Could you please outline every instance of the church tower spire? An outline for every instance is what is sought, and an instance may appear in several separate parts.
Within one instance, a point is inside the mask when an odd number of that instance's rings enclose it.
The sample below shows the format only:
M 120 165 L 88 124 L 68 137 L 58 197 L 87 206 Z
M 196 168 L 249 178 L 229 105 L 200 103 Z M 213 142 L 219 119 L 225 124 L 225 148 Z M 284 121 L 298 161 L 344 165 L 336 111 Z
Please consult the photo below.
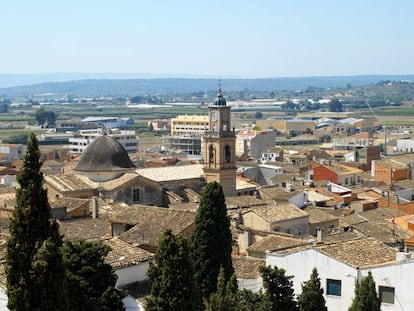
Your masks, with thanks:
M 219 81 L 217 97 L 209 107 L 209 128 L 203 139 L 204 149 L 204 167 L 203 165 L 204 176 L 207 182 L 217 181 L 222 184 L 224 194 L 229 196 L 236 195 L 236 164 L 235 155 L 235 134 L 231 127 L 231 107 L 227 106 L 226 100 L 223 96 L 221 88 L 221 81 Z

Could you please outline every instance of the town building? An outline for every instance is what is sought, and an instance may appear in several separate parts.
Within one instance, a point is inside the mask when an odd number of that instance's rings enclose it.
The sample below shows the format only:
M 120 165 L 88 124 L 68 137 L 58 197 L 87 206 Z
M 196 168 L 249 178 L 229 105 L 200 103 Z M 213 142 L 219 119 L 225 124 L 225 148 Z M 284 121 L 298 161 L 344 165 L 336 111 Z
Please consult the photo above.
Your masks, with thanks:
M 104 134 L 115 139 L 124 147 L 127 152 L 138 152 L 138 139 L 136 135 L 135 131 L 128 130 L 112 129 L 107 129 L 97 128 L 99 129 L 80 130 L 76 136 L 72 138 L 69 138 L 69 152 L 72 154 L 80 154 L 84 152 L 89 145 L 94 139 L 103 135 Z
M 358 238 L 347 241 L 315 244 L 310 244 L 299 247 L 281 251 L 275 250 L 266 254 L 266 264 L 285 269 L 287 275 L 293 275 L 293 287 L 296 294 L 301 293 L 301 284 L 309 279 L 313 268 L 317 268 L 324 292 L 324 296 L 328 310 L 347 311 L 351 304 L 354 294 L 355 281 L 359 281 L 371 271 L 381 303 L 381 310 L 392 311 L 412 309 L 411 292 L 411 283 L 414 276 L 414 263 L 409 253 L 400 252 L 372 238 Z
M 256 121 L 256 126 L 258 126 L 262 129 L 272 129 L 289 135 L 294 133 L 297 134 L 310 131 L 315 131 L 316 127 L 315 122 L 311 120 L 299 119 L 283 119 L 282 120 L 278 119 L 261 119 Z
M 196 135 L 201 136 L 205 133 L 209 126 L 209 116 L 205 115 L 179 115 L 176 117 L 171 119 L 171 136 L 192 136 Z
M 18 159 L 18 160 L 22 160 L 23 159 L 26 152 L 26 145 L 20 144 L 1 144 L 0 147 L 0 154 L 2 154 L 2 158 L 12 161 Z
M 251 129 L 244 129 L 236 132 L 236 155 L 239 157 L 246 155 L 251 158 L 256 159 L 261 159 L 262 151 L 268 148 L 276 146 L 275 145 L 276 134 L 274 130 L 259 131 Z
M 349 166 L 333 162 L 325 164 L 322 164 L 313 168 L 313 169 L 309 174 L 309 179 L 313 181 L 330 181 L 339 185 L 347 186 L 356 185 L 361 185 L 363 181 L 362 176 L 363 170 Z
M 93 126 L 96 128 L 124 128 L 125 126 L 135 124 L 134 119 L 130 118 L 108 117 L 88 117 L 81 120 L 81 123 L 87 126 Z

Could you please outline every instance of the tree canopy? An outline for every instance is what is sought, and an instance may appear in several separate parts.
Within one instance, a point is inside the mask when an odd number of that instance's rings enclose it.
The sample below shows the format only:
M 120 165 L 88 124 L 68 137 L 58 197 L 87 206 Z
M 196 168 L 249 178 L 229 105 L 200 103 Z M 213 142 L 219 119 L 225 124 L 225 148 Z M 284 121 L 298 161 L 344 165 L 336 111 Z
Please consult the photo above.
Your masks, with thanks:
M 297 310 L 297 306 L 294 298 L 293 281 L 292 283 L 293 276 L 287 276 L 284 269 L 276 267 L 266 266 L 261 266 L 258 270 L 262 273 L 263 285 L 266 290 L 266 295 L 270 301 L 272 305 L 271 311 L 293 311 Z
M 147 274 L 152 282 L 151 290 L 151 294 L 146 301 L 146 311 L 180 310 L 184 311 L 189 310 L 200 310 L 201 304 L 195 282 L 193 266 L 190 257 L 190 251 L 184 238 L 174 236 L 171 230 L 167 229 L 160 238 L 154 261 L 150 263 L 150 267 Z
M 370 271 L 369 271 L 367 276 L 362 278 L 360 282 L 357 281 L 355 284 L 355 295 L 351 305 L 348 311 L 380 311 L 381 303 L 377 294 L 375 282 Z
M 48 110 L 46 110 L 42 107 L 36 111 L 35 114 L 35 119 L 38 124 L 43 126 L 44 125 L 52 126 L 56 124 L 55 123 L 57 118 L 57 116 L 54 111 Z
M 225 275 L 224 270 L 225 269 L 221 268 L 218 276 L 217 285 L 217 291 L 211 294 L 209 298 L 205 300 L 205 311 L 239 311 L 239 301 L 237 296 L 238 292 L 237 280 L 234 273 L 228 282 L 225 281 Z
M 200 288 L 202 297 L 207 298 L 217 290 L 217 279 L 221 266 L 224 270 L 224 278 L 227 283 L 234 271 L 232 264 L 231 254 L 232 250 L 232 238 L 230 230 L 230 222 L 228 218 L 222 186 L 216 182 L 206 184 L 201 195 L 200 204 L 195 219 L 195 229 L 192 238 L 192 252 L 195 270 L 195 275 L 196 281 Z
M 330 112 L 341 112 L 343 111 L 342 102 L 341 103 L 338 99 L 334 99 L 328 104 L 328 108 Z
M 325 303 L 325 299 L 323 296 L 323 291 L 318 273 L 316 268 L 314 268 L 311 275 L 310 279 L 302 284 L 302 293 L 298 297 L 298 303 L 299 311 L 328 311 Z
M 16 205 L 9 225 L 10 235 L 7 244 L 6 265 L 8 304 L 9 310 L 67 310 L 65 294 L 64 271 L 60 249 L 62 242 L 57 223 L 50 221 L 50 209 L 46 191 L 43 187 L 43 176 L 41 171 L 40 153 L 35 135 L 31 133 L 29 139 L 22 167 L 17 177 L 20 186 L 16 191 Z
M 112 268 L 104 259 L 110 250 L 110 248 L 101 242 L 89 242 L 81 240 L 72 242 L 65 242 L 63 246 L 63 261 L 66 269 L 67 287 L 67 293 L 69 304 L 69 310 L 74 311 L 120 311 L 125 309 L 122 300 L 126 295 L 115 288 L 117 277 Z

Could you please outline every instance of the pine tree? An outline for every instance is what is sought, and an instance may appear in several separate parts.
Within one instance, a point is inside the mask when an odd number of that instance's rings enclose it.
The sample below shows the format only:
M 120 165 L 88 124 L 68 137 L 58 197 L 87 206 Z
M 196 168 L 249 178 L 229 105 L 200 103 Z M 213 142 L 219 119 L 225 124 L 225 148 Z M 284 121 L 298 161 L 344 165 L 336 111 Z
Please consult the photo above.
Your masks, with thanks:
M 200 205 L 195 218 L 195 228 L 192 239 L 192 250 L 195 269 L 195 275 L 196 281 L 200 288 L 201 294 L 203 298 L 209 298 L 210 294 L 216 292 L 217 288 L 217 279 L 221 266 L 224 270 L 225 281 L 228 282 L 231 276 L 234 272 L 231 256 L 232 248 L 232 238 L 230 230 L 230 223 L 228 218 L 222 186 L 218 182 L 207 183 L 201 195 Z
M 262 276 L 264 288 L 266 289 L 266 295 L 270 301 L 272 305 L 271 311 L 293 311 L 297 310 L 297 306 L 294 297 L 293 283 L 292 280 L 293 276 L 285 276 L 285 269 L 275 267 L 273 268 L 269 266 L 260 266 L 259 270 Z
M 198 299 L 197 293 L 198 293 L 195 283 L 194 274 L 190 257 L 190 251 L 184 238 L 174 236 L 171 230 L 168 229 L 164 232 L 159 241 L 157 250 L 154 261 L 150 263 L 150 267 L 147 274 L 152 282 L 151 291 L 151 296 L 146 299 L 146 311 L 179 310 L 185 311 L 188 310 L 200 310 L 201 304 L 201 299 Z
M 69 310 L 74 311 L 120 311 L 125 309 L 122 300 L 125 296 L 123 292 L 115 288 L 117 277 L 112 268 L 105 260 L 110 248 L 100 242 L 89 242 L 81 240 L 73 242 L 65 242 L 62 248 L 63 252 L 63 261 L 66 269 L 67 291 L 69 306 Z
M 311 275 L 310 279 L 302 284 L 302 293 L 298 297 L 298 306 L 300 311 L 327 311 L 327 309 L 323 295 L 323 290 L 321 287 L 320 279 L 316 268 L 314 268 Z
M 355 285 L 355 296 L 349 311 L 380 311 L 381 304 L 376 291 L 376 287 L 375 282 L 370 271 L 369 271 L 367 276 L 362 278 L 360 283 L 357 281 Z
M 9 310 L 67 310 L 65 295 L 64 276 L 61 254 L 59 248 L 62 242 L 61 237 L 58 232 L 58 224 L 50 222 L 50 208 L 47 197 L 47 193 L 43 186 L 43 175 L 41 171 L 40 152 L 35 134 L 31 133 L 29 137 L 27 148 L 22 167 L 17 177 L 20 186 L 16 191 L 16 204 L 10 224 L 10 237 L 7 243 L 6 263 L 8 306 Z

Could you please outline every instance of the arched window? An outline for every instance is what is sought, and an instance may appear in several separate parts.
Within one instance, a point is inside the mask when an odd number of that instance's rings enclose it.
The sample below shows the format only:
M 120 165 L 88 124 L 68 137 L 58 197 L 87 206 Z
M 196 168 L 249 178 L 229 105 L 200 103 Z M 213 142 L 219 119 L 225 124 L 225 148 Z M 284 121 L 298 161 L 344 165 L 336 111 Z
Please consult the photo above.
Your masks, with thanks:
M 224 149 L 225 149 L 225 162 L 230 162 L 231 160 L 231 149 L 229 145 L 226 145 Z
M 214 150 L 213 145 L 210 145 L 209 148 L 209 154 L 208 152 L 209 158 L 209 162 L 214 162 Z

